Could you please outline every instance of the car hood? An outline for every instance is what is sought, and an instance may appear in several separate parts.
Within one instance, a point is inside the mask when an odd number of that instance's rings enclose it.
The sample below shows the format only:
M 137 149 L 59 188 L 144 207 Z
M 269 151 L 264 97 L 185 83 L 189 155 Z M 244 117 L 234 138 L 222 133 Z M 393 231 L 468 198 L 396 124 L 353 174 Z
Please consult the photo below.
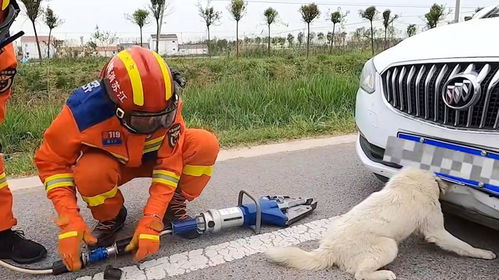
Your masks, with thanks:
M 404 41 L 374 57 L 374 65 L 379 72 L 382 72 L 393 64 L 423 60 L 456 58 L 490 57 L 499 58 L 499 18 L 489 18 L 469 21 L 457 24 L 452 24 L 429 30 L 404 40 Z

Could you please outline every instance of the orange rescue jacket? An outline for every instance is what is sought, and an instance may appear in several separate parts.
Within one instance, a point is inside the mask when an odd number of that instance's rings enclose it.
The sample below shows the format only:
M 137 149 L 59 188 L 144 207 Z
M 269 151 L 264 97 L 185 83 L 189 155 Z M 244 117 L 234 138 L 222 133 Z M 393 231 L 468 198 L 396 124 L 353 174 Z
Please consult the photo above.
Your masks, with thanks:
M 161 130 L 151 135 L 140 135 L 131 133 L 121 125 L 119 119 L 115 116 L 116 106 L 109 98 L 104 87 L 99 81 L 94 81 L 74 91 L 60 113 L 45 132 L 42 145 L 35 155 L 35 162 L 48 196 L 53 202 L 55 208 L 59 215 L 65 214 L 69 215 L 78 213 L 72 170 L 82 152 L 89 147 L 100 149 L 107 152 L 119 161 L 129 167 L 139 167 L 145 159 L 154 159 L 156 163 L 153 173 L 153 179 L 150 189 L 150 197 L 144 209 L 144 215 L 156 215 L 163 217 L 167 206 L 172 197 L 183 169 L 182 156 L 183 137 L 185 126 L 181 113 L 182 103 L 180 103 L 175 123 L 169 128 Z
M 5 119 L 6 111 L 6 105 L 9 98 L 10 98 L 12 89 L 11 89 L 16 71 L 17 64 L 14 49 L 12 44 L 9 44 L 1 51 L 0 56 L 0 124 Z

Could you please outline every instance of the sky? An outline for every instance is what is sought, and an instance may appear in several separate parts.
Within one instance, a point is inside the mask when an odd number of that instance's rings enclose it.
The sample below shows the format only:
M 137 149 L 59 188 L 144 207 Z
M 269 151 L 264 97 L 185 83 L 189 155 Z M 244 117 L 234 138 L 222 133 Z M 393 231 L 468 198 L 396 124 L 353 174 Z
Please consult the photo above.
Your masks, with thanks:
M 64 40 L 72 39 L 79 40 L 81 35 L 87 41 L 97 25 L 102 30 L 111 32 L 122 38 L 137 38 L 139 33 L 138 27 L 126 19 L 126 14 L 132 14 L 137 8 L 147 8 L 150 0 L 42 0 L 42 6 L 49 6 L 63 19 L 64 23 L 53 31 L 54 37 Z M 328 19 L 328 15 L 339 8 L 344 12 L 349 12 L 342 28 L 349 33 L 359 27 L 368 26 L 368 22 L 360 18 L 358 11 L 374 4 L 379 11 L 389 9 L 400 17 L 396 22 L 395 27 L 404 31 L 409 23 L 417 24 L 420 31 L 424 26 L 424 15 L 433 3 L 443 4 L 452 10 L 446 20 L 453 20 L 455 0 L 377 0 L 373 1 L 363 0 L 315 0 L 321 12 L 320 17 L 313 22 L 312 29 L 316 32 L 326 32 L 331 30 L 332 26 Z M 266 36 L 267 28 L 263 14 L 264 10 L 270 6 L 279 12 L 278 22 L 272 26 L 272 36 L 280 36 L 284 37 L 289 33 L 296 34 L 301 31 L 305 31 L 306 26 L 298 11 L 301 5 L 313 2 L 313 0 L 247 0 L 248 4 L 247 11 L 240 23 L 240 37 Z M 206 39 L 206 28 L 203 21 L 198 13 L 198 4 L 206 6 L 206 0 L 167 0 L 169 7 L 168 15 L 164 18 L 164 28 L 162 33 L 176 33 L 179 37 L 180 42 L 197 41 Z M 235 22 L 231 17 L 228 10 L 229 0 L 212 0 L 210 4 L 223 13 L 219 23 L 211 29 L 212 38 L 220 38 L 231 39 L 235 38 Z M 484 7 L 498 3 L 494 0 L 461 0 L 462 16 L 472 15 L 476 7 Z M 29 36 L 34 34 L 31 23 L 24 14 L 24 7 L 20 4 L 23 11 L 13 26 L 12 31 L 24 30 Z M 48 35 L 48 29 L 40 18 L 37 23 L 38 35 Z M 144 28 L 144 36 L 148 38 L 155 32 L 155 24 L 151 23 Z M 381 20 L 374 23 L 381 28 Z

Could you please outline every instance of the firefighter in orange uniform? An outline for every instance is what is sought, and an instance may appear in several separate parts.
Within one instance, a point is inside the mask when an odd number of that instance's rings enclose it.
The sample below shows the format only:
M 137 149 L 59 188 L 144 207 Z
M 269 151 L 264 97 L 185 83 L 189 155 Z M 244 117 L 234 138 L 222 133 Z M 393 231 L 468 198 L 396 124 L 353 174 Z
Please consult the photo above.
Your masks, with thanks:
M 41 245 L 30 240 L 25 239 L 22 231 L 12 231 L 17 222 L 12 213 L 13 198 L 8 186 L 2 154 L 0 150 L 0 259 L 11 259 L 18 263 L 32 263 L 43 259 L 46 255 L 46 249 Z M 0 123 L 4 120 L 6 113 L 6 104 L 11 94 L 11 89 L 17 66 L 16 59 L 13 46 L 11 42 L 13 38 L 9 36 L 9 29 L 19 12 L 19 7 L 14 0 L 0 0 Z
M 177 93 L 174 73 L 157 53 L 139 47 L 133 47 L 116 54 L 101 71 L 100 79 L 75 90 L 60 113 L 45 132 L 43 144 L 35 156 L 35 161 L 49 198 L 51 199 L 58 214 L 57 224 L 60 228 L 59 241 L 59 251 L 66 266 L 71 270 L 78 270 L 81 266 L 79 253 L 81 240 L 90 245 L 108 246 L 113 243 L 117 231 L 123 227 L 127 213 L 119 186 L 137 177 L 152 177 L 152 182 L 149 189 L 150 196 L 143 210 L 143 217 L 138 223 L 134 236 L 126 250 L 137 250 L 135 257 L 138 261 L 159 250 L 159 234 L 167 224 L 173 221 L 188 219 L 185 208 L 185 201 L 197 198 L 210 179 L 219 149 L 217 138 L 207 131 L 186 128 L 181 114 L 182 102 Z M 76 200 L 76 192 L 80 193 L 98 224 L 91 232 L 80 215 Z

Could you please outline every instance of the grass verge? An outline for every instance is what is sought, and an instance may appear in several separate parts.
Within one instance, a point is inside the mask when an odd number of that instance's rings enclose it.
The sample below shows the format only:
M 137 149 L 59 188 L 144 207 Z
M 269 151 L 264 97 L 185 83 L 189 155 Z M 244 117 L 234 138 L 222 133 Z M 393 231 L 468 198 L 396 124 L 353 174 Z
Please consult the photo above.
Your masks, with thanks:
M 216 133 L 223 147 L 263 143 L 321 135 L 350 133 L 355 130 L 353 115 L 355 95 L 358 85 L 358 75 L 368 55 L 364 53 L 346 53 L 339 55 L 324 55 L 312 56 L 308 60 L 303 57 L 289 55 L 280 57 L 228 59 L 176 59 L 168 61 L 171 66 L 180 70 L 190 83 L 183 93 L 184 103 L 184 117 L 189 127 L 207 129 Z M 32 175 L 36 171 L 32 163 L 32 155 L 39 145 L 44 131 L 50 124 L 73 89 L 95 79 L 106 59 L 92 59 L 68 60 L 61 59 L 39 64 L 21 65 L 15 82 L 14 95 L 10 103 L 7 119 L 0 127 L 0 140 L 4 147 L 9 175 L 14 176 Z

